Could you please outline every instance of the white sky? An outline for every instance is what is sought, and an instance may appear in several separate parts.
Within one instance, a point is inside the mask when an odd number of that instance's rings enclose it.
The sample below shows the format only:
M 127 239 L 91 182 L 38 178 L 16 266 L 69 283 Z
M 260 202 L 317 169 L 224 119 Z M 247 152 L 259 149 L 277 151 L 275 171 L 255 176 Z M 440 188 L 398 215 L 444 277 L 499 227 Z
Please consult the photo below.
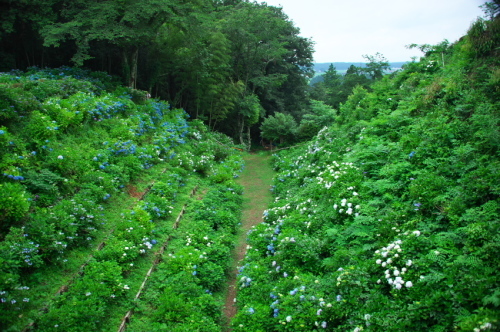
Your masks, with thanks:
M 411 61 L 412 56 L 419 57 L 423 55 L 418 49 L 408 50 L 405 46 L 411 44 L 438 44 L 446 39 L 452 43 L 465 34 L 473 21 L 478 17 L 483 15 L 483 11 L 479 7 L 487 0 L 266 0 L 267 5 L 282 7 L 287 15 L 301 31 L 301 36 L 311 38 L 315 43 L 314 62 L 366 62 L 361 55 L 374 55 L 378 52 L 385 56 L 390 62 Z

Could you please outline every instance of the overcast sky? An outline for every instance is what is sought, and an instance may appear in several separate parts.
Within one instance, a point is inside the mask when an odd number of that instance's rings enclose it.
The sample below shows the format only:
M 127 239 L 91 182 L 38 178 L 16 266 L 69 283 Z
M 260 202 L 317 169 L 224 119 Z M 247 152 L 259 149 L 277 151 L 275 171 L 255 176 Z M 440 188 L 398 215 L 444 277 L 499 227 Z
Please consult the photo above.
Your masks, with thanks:
M 373 55 L 378 52 L 384 55 L 390 62 L 411 61 L 411 56 L 421 57 L 422 53 L 418 49 L 406 50 L 405 45 L 414 44 L 428 44 L 435 45 L 446 39 L 453 43 L 466 33 L 472 22 L 484 12 L 478 7 L 487 1 L 483 0 L 266 0 L 267 5 L 282 7 L 288 16 L 301 31 L 301 36 L 311 38 L 315 43 L 314 61 L 318 63 L 327 62 L 365 62 L 362 55 Z

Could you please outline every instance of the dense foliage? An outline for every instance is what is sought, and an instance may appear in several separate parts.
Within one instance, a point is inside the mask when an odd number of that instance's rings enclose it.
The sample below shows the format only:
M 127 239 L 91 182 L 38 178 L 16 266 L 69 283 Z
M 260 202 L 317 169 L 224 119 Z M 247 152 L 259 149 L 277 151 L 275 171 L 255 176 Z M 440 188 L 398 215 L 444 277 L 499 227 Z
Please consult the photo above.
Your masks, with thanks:
M 264 214 L 265 222 L 255 227 L 249 235 L 249 250 L 239 275 L 238 315 L 233 322 L 235 331 L 300 331 L 323 330 L 348 331 L 468 331 L 499 330 L 500 282 L 498 271 L 500 264 L 500 130 L 500 95 L 499 18 L 488 21 L 481 19 L 473 24 L 467 35 L 454 45 L 422 46 L 427 55 L 419 61 L 406 64 L 402 70 L 375 83 L 370 90 L 358 86 L 340 108 L 335 124 L 325 128 L 308 144 L 276 155 L 274 165 L 278 173 L 274 183 L 275 202 Z
M 232 323 L 234 331 L 479 331 L 499 329 L 500 295 L 500 157 L 500 20 L 497 0 L 487 6 L 490 18 L 474 21 L 466 36 L 454 44 L 416 45 L 426 56 L 385 77 L 388 62 L 377 53 L 364 68 L 351 67 L 343 78 L 331 67 L 320 87 L 310 92 L 315 99 L 307 100 L 306 81 L 311 65 L 311 41 L 298 36 L 299 31 L 279 8 L 245 1 L 116 0 L 94 1 L 38 0 L 34 1 L 5 1 L 0 4 L 0 55 L 4 72 L 0 73 L 0 329 L 7 331 L 98 331 L 117 327 L 124 321 L 134 331 L 221 331 L 224 284 L 240 219 L 242 188 L 233 181 L 243 166 L 239 150 L 249 146 L 258 129 L 270 145 L 310 141 L 275 155 L 274 203 L 264 213 L 264 221 L 249 232 L 247 256 L 239 271 L 238 313 Z M 30 65 L 58 65 L 71 63 L 108 71 L 94 72 L 76 68 L 39 69 Z M 211 129 L 223 129 L 241 144 L 237 150 L 232 139 Z M 124 87 L 110 73 L 119 74 Z M 172 100 L 174 107 L 156 97 Z M 126 312 L 137 315 L 128 322 Z
M 229 258 L 220 256 L 232 245 L 231 237 L 238 222 L 239 194 L 233 180 L 242 167 L 240 152 L 231 148 L 233 142 L 226 136 L 210 131 L 199 121 L 187 122 L 188 115 L 182 109 L 172 109 L 168 103 L 148 98 L 146 92 L 120 87 L 107 74 L 87 72 L 79 69 L 60 68 L 51 70 L 32 69 L 27 72 L 14 71 L 0 74 L 0 173 L 0 320 L 3 331 L 21 331 L 32 321 L 38 330 L 95 331 L 114 323 L 111 318 L 129 306 L 140 283 L 141 269 L 172 233 L 172 225 L 189 188 L 213 186 L 202 202 L 212 210 L 197 215 L 198 220 L 214 229 L 214 235 L 204 228 L 204 234 L 218 241 L 213 250 L 221 252 L 216 255 L 206 254 L 210 267 L 199 266 L 208 271 L 217 265 L 217 270 L 200 281 L 205 290 L 220 291 Z
M 203 199 L 193 204 L 180 226 L 176 231 L 168 249 L 168 254 L 155 272 L 144 296 L 137 303 L 136 317 L 128 328 L 132 331 L 221 331 L 221 307 L 223 299 L 215 294 L 220 291 L 226 280 L 226 273 L 231 256 L 231 250 L 234 244 L 236 231 L 240 223 L 241 189 L 238 185 L 216 185 L 208 191 Z
M 311 98 L 322 101 L 336 109 L 345 102 L 356 86 L 361 86 L 368 89 L 373 83 L 380 79 L 391 70 L 390 64 L 384 56 L 378 53 L 373 56 L 367 55 L 362 56 L 368 61 L 362 66 L 351 65 L 347 70 L 344 75 L 340 75 L 335 66 L 331 64 L 326 72 L 321 76 L 322 80 L 312 85 L 310 92 Z
M 25 69 L 30 66 L 57 67 L 64 65 L 77 65 L 119 76 L 126 85 L 147 91 L 154 96 L 169 101 L 175 107 L 182 107 L 194 118 L 200 118 L 211 127 L 231 135 L 250 146 L 252 133 L 258 130 L 258 125 L 266 113 L 287 112 L 299 116 L 307 107 L 306 88 L 312 65 L 312 41 L 299 36 L 299 31 L 280 8 L 241 0 L 231 1 L 201 1 L 165 0 L 131 1 L 113 0 L 99 1 L 38 0 L 34 1 L 5 1 L 0 4 L 0 70 Z M 249 107 L 249 100 L 255 101 L 259 107 Z

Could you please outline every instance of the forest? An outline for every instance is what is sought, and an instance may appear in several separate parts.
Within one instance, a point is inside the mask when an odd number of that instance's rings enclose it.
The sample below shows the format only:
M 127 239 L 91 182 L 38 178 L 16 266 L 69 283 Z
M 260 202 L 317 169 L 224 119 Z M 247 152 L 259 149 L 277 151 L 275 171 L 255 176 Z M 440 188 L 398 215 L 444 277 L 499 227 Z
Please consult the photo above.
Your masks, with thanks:
M 279 8 L 243 1 L 190 1 L 168 0 L 140 1 L 39 1 L 4 2 L 0 10 L 2 25 L 0 32 L 0 55 L 3 59 L 0 70 L 20 69 L 36 66 L 41 68 L 74 65 L 118 75 L 127 86 L 149 92 L 154 97 L 169 101 L 173 106 L 185 109 L 192 117 L 205 121 L 210 127 L 237 137 L 241 143 L 249 144 L 251 131 L 258 132 L 258 124 L 265 115 L 292 109 L 298 115 L 306 106 L 306 88 L 308 75 L 312 74 L 312 41 L 299 36 L 299 31 Z
M 0 301 L 0 331 L 382 331 L 500 331 L 500 96 L 500 1 L 485 3 L 483 17 L 477 19 L 459 41 L 416 45 L 423 55 L 393 72 L 383 54 L 365 55 L 364 66 L 351 65 L 343 75 L 331 64 L 320 82 L 312 84 L 314 41 L 303 37 L 282 9 L 262 3 L 239 0 L 186 1 L 182 0 L 127 1 L 5 0 L 0 3 Z M 242 217 L 249 193 L 241 180 L 249 155 L 269 158 L 275 175 L 271 187 L 272 203 L 263 211 L 262 221 L 244 234 Z M 225 316 L 224 305 L 230 278 L 236 278 L 235 316 Z M 243 261 L 233 260 L 241 238 L 246 247 Z M 237 276 L 231 271 L 238 264 Z

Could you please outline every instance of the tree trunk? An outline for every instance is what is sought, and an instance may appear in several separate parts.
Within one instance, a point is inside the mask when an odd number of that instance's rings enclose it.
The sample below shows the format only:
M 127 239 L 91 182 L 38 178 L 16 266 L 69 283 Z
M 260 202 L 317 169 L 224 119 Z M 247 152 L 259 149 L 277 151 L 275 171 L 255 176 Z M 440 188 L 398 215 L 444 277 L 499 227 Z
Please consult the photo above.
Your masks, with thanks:
M 244 117 L 240 115 L 238 121 L 239 130 L 239 134 L 240 144 L 245 145 L 243 135 L 244 128 L 245 124 Z
M 130 88 L 136 88 L 138 65 L 138 52 L 139 50 L 137 46 L 134 46 L 131 51 L 128 49 L 123 51 L 123 59 L 124 77 L 126 78 L 127 84 Z
M 251 148 L 251 134 L 250 125 L 248 125 L 247 128 L 247 138 L 248 150 L 252 149 Z
M 132 55 L 131 68 L 131 80 L 129 85 L 130 87 L 135 89 L 137 87 L 136 82 L 137 84 L 138 63 L 138 52 L 139 50 L 137 46 L 136 45 L 133 49 Z
M 130 82 L 130 72 L 129 59 L 127 55 L 127 51 L 123 49 L 122 54 L 122 59 L 123 65 L 122 63 L 123 77 L 124 77 L 126 82 L 127 82 L 127 86 Z

